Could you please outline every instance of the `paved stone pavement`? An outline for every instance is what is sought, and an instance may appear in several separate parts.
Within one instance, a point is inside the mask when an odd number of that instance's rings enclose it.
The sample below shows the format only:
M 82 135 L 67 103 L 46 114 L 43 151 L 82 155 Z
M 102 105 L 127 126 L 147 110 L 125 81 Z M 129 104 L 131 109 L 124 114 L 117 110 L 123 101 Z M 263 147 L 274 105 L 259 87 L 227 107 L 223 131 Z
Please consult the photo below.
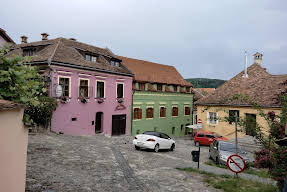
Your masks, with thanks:
M 62 192 L 71 191 L 75 192 L 102 191 L 167 191 L 220 191 L 207 186 L 203 181 L 203 176 L 182 171 L 175 169 L 177 167 L 194 167 L 197 165 L 191 161 L 190 152 L 196 149 L 190 140 L 177 140 L 176 146 L 176 150 L 172 152 L 168 151 L 164 151 L 157 153 L 144 150 L 137 152 L 132 144 L 133 137 L 125 136 L 113 137 L 109 138 L 102 135 L 90 136 L 76 136 L 58 135 L 51 133 L 43 134 L 29 135 L 28 155 L 27 164 L 27 173 L 26 192 Z M 202 147 L 201 163 L 208 158 L 208 147 Z

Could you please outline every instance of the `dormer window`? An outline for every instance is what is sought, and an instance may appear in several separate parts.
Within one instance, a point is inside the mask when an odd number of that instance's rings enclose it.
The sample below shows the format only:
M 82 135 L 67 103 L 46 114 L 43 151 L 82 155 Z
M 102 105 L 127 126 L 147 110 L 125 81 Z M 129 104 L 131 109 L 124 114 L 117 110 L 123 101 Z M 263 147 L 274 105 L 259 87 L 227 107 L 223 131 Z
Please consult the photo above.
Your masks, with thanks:
M 112 66 L 120 67 L 118 66 L 120 66 L 120 62 L 116 61 L 112 61 L 110 62 Z
M 97 56 L 93 56 L 93 55 L 86 54 L 85 60 L 88 61 L 96 63 L 98 58 Z
M 24 49 L 23 52 L 23 56 L 34 56 L 36 52 L 36 49 L 34 48 L 30 48 L 28 49 Z

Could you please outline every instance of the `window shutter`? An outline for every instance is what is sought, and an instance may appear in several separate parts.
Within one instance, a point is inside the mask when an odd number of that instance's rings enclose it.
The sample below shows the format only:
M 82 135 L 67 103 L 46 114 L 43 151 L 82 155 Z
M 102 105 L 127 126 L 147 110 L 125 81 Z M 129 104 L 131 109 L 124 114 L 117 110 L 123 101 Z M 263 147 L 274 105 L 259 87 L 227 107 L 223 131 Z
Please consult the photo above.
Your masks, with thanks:
M 218 113 L 216 111 L 216 124 L 218 124 L 218 120 L 219 116 L 218 118 Z
M 208 111 L 207 113 L 207 124 L 211 123 L 210 122 L 210 116 Z
M 142 109 L 140 107 L 138 111 L 139 115 L 138 114 L 140 120 L 141 118 L 142 120 Z

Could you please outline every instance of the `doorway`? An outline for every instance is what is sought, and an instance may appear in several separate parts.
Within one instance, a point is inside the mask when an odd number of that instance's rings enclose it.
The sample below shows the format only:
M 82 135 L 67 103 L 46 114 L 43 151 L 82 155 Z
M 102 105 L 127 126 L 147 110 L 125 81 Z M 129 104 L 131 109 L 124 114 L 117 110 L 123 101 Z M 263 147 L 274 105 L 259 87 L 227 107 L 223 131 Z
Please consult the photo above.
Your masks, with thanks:
M 126 115 L 112 115 L 112 135 L 121 135 L 125 134 L 126 126 Z
M 256 116 L 257 115 L 253 114 L 246 113 L 246 135 L 255 136 L 256 124 Z
M 98 112 L 96 113 L 95 128 L 95 133 L 101 133 L 102 131 L 102 121 L 103 117 L 102 119 L 103 115 L 103 112 Z

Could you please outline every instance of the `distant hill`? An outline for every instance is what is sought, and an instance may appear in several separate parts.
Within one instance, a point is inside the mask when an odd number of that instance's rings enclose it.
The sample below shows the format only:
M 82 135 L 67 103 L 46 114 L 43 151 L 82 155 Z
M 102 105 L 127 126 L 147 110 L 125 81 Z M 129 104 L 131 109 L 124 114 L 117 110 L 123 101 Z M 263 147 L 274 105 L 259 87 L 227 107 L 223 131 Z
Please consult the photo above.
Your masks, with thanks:
M 193 85 L 194 88 L 217 88 L 221 85 L 227 81 L 224 80 L 216 79 L 200 78 L 190 78 L 188 79 L 184 79 L 189 82 Z

